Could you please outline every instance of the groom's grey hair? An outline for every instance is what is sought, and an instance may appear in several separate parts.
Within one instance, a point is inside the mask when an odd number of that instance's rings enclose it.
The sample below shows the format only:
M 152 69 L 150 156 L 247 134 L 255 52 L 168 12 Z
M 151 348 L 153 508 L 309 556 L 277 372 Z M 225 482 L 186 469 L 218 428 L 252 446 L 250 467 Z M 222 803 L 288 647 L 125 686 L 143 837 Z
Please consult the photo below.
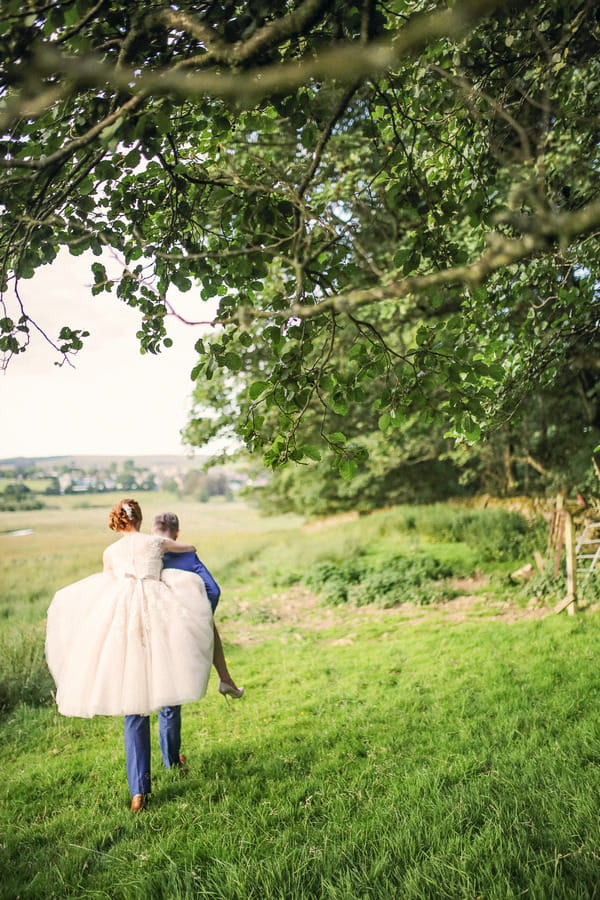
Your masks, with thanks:
M 179 520 L 176 514 L 169 512 L 165 512 L 155 516 L 153 522 L 152 530 L 156 530 L 164 533 L 175 534 L 179 531 Z

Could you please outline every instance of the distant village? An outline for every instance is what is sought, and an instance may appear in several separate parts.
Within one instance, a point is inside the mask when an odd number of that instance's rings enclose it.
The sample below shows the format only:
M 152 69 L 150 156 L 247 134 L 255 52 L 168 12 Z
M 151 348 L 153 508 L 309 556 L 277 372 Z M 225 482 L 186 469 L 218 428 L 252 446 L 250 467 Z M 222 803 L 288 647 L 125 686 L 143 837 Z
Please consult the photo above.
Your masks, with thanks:
M 32 507 L 35 497 L 35 505 L 40 507 L 44 496 L 121 491 L 131 493 L 135 491 L 167 491 L 182 497 L 189 497 L 202 502 L 215 497 L 233 498 L 244 486 L 258 483 L 248 472 L 233 466 L 212 466 L 206 469 L 203 460 L 184 457 L 147 457 L 135 459 L 109 457 L 20 458 L 0 460 L 0 509 Z

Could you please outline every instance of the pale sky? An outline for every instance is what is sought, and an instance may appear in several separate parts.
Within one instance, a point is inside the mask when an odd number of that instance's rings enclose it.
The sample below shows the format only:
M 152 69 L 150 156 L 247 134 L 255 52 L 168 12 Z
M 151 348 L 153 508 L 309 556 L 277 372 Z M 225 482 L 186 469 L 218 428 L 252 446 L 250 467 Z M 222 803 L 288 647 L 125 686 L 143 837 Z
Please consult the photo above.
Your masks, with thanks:
M 90 256 L 73 257 L 65 251 L 53 265 L 40 268 L 33 279 L 21 281 L 19 290 L 27 312 L 55 341 L 61 325 L 90 331 L 83 348 L 73 359 L 74 367 L 53 365 L 56 355 L 38 333 L 33 333 L 28 351 L 13 358 L 5 373 L 0 372 L 0 408 L 3 414 L 0 435 L 0 457 L 98 454 L 105 455 L 188 454 L 192 451 L 181 444 L 179 431 L 185 426 L 191 405 L 192 384 L 189 374 L 197 359 L 194 344 L 205 329 L 186 325 L 169 316 L 166 325 L 174 346 L 157 355 L 141 354 L 135 334 L 140 327 L 140 313 L 112 294 L 91 295 Z M 175 291 L 168 298 L 179 314 L 194 320 L 210 320 L 213 311 L 200 300 L 197 289 L 182 295 Z M 120 271 L 115 261 L 107 260 L 108 271 Z M 14 307 L 8 311 L 13 318 L 19 314 Z

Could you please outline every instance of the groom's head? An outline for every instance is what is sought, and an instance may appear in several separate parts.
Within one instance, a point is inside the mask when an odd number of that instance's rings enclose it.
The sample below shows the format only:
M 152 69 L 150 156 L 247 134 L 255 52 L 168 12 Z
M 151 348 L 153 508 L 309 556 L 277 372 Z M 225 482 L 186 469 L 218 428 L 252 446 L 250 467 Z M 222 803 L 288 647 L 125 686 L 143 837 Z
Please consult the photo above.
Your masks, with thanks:
M 161 534 L 169 537 L 173 539 L 177 538 L 179 531 L 179 520 L 176 514 L 169 512 L 165 512 L 155 516 L 153 521 L 152 532 L 156 534 Z

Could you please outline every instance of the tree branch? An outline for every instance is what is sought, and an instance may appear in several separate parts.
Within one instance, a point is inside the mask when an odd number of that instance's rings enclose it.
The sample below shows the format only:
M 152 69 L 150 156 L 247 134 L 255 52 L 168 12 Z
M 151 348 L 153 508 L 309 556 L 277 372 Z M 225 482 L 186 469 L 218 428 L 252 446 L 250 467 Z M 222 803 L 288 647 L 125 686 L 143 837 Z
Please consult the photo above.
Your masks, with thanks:
M 34 170 L 42 170 L 60 162 L 78 150 L 90 144 L 100 135 L 103 130 L 113 124 L 120 117 L 131 112 L 145 100 L 145 95 L 139 94 L 132 97 L 116 110 L 83 134 L 63 146 L 48 156 L 38 159 L 14 159 L 8 158 L 0 159 L 0 168 L 22 168 Z M 4 124 L 0 121 L 0 127 Z
M 28 74 L 37 75 L 40 79 L 61 74 L 68 77 L 70 88 L 66 93 L 76 93 L 79 88 L 106 86 L 130 95 L 172 96 L 178 98 L 199 98 L 209 95 L 248 104 L 270 95 L 286 93 L 311 80 L 335 79 L 342 82 L 355 83 L 367 77 L 377 76 L 433 41 L 443 38 L 455 39 L 498 8 L 507 5 L 503 0 L 463 0 L 448 9 L 438 9 L 414 16 L 390 39 L 371 42 L 352 42 L 335 45 L 317 55 L 249 71 L 242 80 L 237 72 L 214 71 L 191 74 L 184 72 L 177 65 L 165 70 L 140 73 L 139 69 L 123 66 L 117 67 L 90 53 L 83 58 L 64 55 L 49 42 L 39 43 L 33 50 L 28 65 Z M 275 32 L 262 30 L 242 46 L 261 46 Z M 13 104 L 10 117 L 5 113 L 2 124 L 4 129 L 20 115 L 18 104 Z M 238 49 L 235 62 L 250 59 L 250 51 Z M 321 5 L 307 0 L 302 8 L 305 14 Z M 0 160 L 4 167 L 22 165 L 23 161 Z M 286 29 L 292 28 L 294 13 L 279 22 L 291 20 Z M 22 98 L 21 103 L 27 103 L 29 98 Z M 46 109 L 52 104 L 49 97 Z
M 56 43 L 62 43 L 79 33 L 90 19 L 92 19 L 99 10 L 104 4 L 106 0 L 98 0 L 98 2 L 74 25 L 56 39 Z
M 551 473 L 543 466 L 538 462 L 529 454 L 523 456 L 511 456 L 512 461 L 521 463 L 528 464 L 533 468 L 540 474 L 548 477 Z
M 324 150 L 336 124 L 345 111 L 351 99 L 358 87 L 358 82 L 347 90 L 340 99 L 334 111 L 323 128 L 316 147 L 314 151 L 311 163 L 303 179 L 298 188 L 297 193 L 299 198 L 303 197 L 311 181 L 319 166 Z
M 454 267 L 423 275 L 411 275 L 399 281 L 369 289 L 360 289 L 329 297 L 312 305 L 292 304 L 286 310 L 274 311 L 259 310 L 246 306 L 228 320 L 219 320 L 223 325 L 253 318 L 312 318 L 321 314 L 326 310 L 349 313 L 361 306 L 386 300 L 396 300 L 434 288 L 452 284 L 479 285 L 495 272 L 510 265 L 531 257 L 537 252 L 555 245 L 562 249 L 575 237 L 582 237 L 600 223 L 600 201 L 594 201 L 576 212 L 559 214 L 548 214 L 542 222 L 539 217 L 530 217 L 531 231 L 520 238 L 512 239 L 493 233 L 487 238 L 491 248 L 475 262 L 468 265 Z
M 205 24 L 181 11 L 163 10 L 159 17 L 168 26 L 183 30 L 207 46 L 213 61 L 230 66 L 237 66 L 247 61 L 266 49 L 288 40 L 292 37 L 301 33 L 331 6 L 331 0 L 305 0 L 298 8 L 287 15 L 269 23 L 256 31 L 248 40 L 229 44 L 222 40 L 215 31 Z

